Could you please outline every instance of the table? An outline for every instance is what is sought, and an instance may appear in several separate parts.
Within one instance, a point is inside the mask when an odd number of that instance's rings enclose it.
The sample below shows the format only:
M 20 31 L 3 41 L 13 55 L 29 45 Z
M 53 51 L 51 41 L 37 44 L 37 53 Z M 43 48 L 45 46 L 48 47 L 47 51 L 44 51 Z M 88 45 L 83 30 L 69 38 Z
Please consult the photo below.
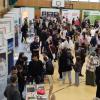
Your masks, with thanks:
M 26 100 L 48 100 L 48 96 L 47 93 L 43 95 L 41 95 L 37 94 L 37 90 L 40 89 L 44 89 L 45 91 L 44 84 L 34 84 L 32 85 L 26 85 Z

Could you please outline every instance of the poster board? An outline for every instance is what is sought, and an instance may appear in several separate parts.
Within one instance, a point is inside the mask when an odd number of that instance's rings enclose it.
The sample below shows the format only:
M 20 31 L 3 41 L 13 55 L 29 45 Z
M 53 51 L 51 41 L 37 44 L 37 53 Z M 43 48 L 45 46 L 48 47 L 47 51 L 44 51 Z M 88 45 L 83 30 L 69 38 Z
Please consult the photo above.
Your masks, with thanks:
M 66 17 L 71 24 L 72 22 L 73 17 L 76 21 L 77 17 L 79 18 L 80 16 L 80 10 L 73 10 L 67 9 L 63 9 L 62 12 L 62 16 Z
M 5 33 L 5 28 L 2 28 L 0 25 L 0 40 L 2 35 L 3 43 L 4 41 L 3 45 L 1 42 L 2 45 L 0 47 L 0 99 L 2 100 L 4 97 L 3 93 L 4 93 L 5 88 L 7 85 L 7 76 L 8 72 L 7 61 L 7 55 L 6 44 L 4 35 Z
M 24 22 L 24 18 L 26 18 L 27 16 L 28 20 L 29 23 L 29 20 L 33 20 L 35 17 L 35 9 L 32 7 L 21 7 L 21 26 Z
M 14 21 L 14 33 L 15 43 L 15 47 L 18 47 L 18 41 L 19 29 L 19 17 L 17 13 L 15 12 L 7 12 L 9 13 L 4 16 L 6 18 L 12 18 Z
M 100 11 L 87 10 L 83 10 L 82 13 L 82 19 L 90 19 L 91 24 L 94 24 L 95 20 L 100 20 Z
M 5 29 L 6 27 L 6 39 L 11 38 L 15 37 L 14 36 L 14 23 L 12 18 L 4 18 L 0 19 L 0 26 L 4 27 Z
M 47 17 L 48 16 L 54 16 L 58 14 L 59 12 L 60 14 L 60 10 L 59 9 L 49 8 L 41 8 L 41 16 L 45 17 L 43 16 Z

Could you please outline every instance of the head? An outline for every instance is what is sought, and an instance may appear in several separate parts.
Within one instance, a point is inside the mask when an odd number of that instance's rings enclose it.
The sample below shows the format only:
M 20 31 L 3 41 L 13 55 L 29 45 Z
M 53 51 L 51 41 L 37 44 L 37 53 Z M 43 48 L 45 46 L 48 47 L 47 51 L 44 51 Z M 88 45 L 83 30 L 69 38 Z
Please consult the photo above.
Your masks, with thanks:
M 11 76 L 10 80 L 11 84 L 16 84 L 17 82 L 17 77 L 15 76 Z
M 21 52 L 19 55 L 18 59 L 21 60 L 23 60 L 24 54 L 24 52 Z
M 43 60 L 46 61 L 48 60 L 48 56 L 45 54 L 43 54 Z
M 98 45 L 95 51 L 96 51 L 97 54 L 100 55 L 100 45 Z
M 13 66 L 12 65 L 11 74 L 12 75 L 17 75 L 18 69 L 17 71 L 17 67 Z
M 81 60 L 80 56 L 76 56 L 76 61 L 80 61 Z
M 34 41 L 37 42 L 38 42 L 38 38 L 39 37 L 35 36 Z

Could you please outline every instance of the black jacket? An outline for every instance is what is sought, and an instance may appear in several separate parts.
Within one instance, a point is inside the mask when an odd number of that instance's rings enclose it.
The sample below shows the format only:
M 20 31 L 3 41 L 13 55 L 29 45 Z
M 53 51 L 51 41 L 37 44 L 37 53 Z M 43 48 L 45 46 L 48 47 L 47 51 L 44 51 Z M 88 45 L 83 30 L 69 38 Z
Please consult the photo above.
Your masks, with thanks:
M 54 67 L 51 60 L 47 60 L 46 65 L 46 75 L 53 75 L 54 71 Z
M 33 60 L 29 62 L 28 71 L 28 75 L 33 77 L 34 78 L 37 76 L 42 76 L 44 74 L 44 70 L 42 61 L 38 60 L 39 61 L 36 61 Z
M 35 51 L 35 49 L 39 49 L 39 43 L 37 42 L 32 42 L 30 45 L 30 50 L 32 53 L 34 52 L 38 52 L 40 51 Z
M 17 88 L 11 84 L 7 86 L 4 92 L 4 96 L 8 99 L 6 100 L 21 100 L 20 94 Z
M 59 65 L 61 69 L 62 72 L 71 71 L 72 70 L 73 62 L 73 57 L 70 52 L 67 52 L 67 50 L 64 50 L 61 55 L 59 59 Z

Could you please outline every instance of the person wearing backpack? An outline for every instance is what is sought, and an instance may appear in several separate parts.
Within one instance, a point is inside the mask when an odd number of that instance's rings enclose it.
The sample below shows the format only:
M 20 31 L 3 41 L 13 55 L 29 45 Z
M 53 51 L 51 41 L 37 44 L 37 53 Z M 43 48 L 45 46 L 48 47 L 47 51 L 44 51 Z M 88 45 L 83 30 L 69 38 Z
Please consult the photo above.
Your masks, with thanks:
M 51 85 L 53 82 L 53 76 L 52 76 L 54 73 L 54 67 L 51 60 L 49 59 L 47 55 L 44 54 L 43 56 L 44 64 L 45 69 L 44 67 L 45 71 L 45 75 L 47 75 L 50 83 Z

